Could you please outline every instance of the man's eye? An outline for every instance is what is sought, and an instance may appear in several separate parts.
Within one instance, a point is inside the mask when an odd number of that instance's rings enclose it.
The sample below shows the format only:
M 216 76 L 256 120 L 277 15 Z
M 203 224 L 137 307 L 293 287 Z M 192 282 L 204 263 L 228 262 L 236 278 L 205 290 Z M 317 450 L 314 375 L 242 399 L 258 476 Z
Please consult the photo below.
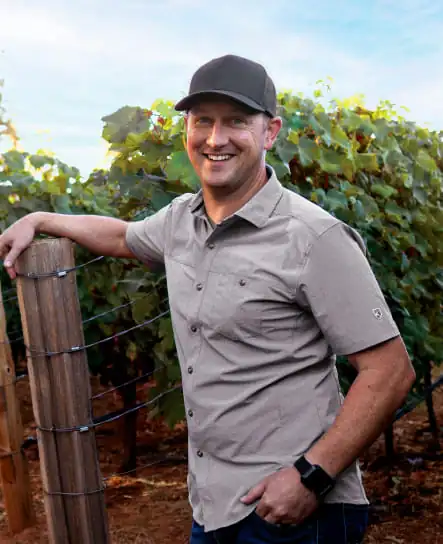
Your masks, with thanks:
M 196 124 L 199 125 L 208 125 L 212 122 L 211 121 L 209 118 L 205 117 L 201 117 L 196 120 Z
M 232 124 L 235 126 L 243 126 L 245 124 L 245 120 L 241 118 L 233 118 L 232 120 Z

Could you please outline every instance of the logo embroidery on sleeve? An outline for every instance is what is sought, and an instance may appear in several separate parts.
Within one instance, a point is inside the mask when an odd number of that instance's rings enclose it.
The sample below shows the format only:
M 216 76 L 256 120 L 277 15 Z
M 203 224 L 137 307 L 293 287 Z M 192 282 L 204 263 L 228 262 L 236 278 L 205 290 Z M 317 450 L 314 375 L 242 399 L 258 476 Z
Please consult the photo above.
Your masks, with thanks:
M 381 309 L 379 308 L 374 308 L 372 311 L 372 312 L 374 316 L 377 320 L 381 320 L 383 318 L 383 314 Z

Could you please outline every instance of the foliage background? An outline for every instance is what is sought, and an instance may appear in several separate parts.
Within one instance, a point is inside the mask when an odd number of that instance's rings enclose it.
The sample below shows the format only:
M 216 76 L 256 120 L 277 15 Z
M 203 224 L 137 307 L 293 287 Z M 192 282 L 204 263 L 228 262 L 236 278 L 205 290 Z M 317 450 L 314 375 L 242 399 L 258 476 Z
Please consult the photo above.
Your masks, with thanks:
M 374 110 L 366 109 L 361 96 L 343 100 L 330 100 L 325 94 L 329 83 L 322 83 L 311 98 L 285 91 L 279 94 L 279 108 L 284 124 L 275 147 L 268 155 L 268 160 L 285 186 L 309 199 L 358 230 L 367 244 L 369 260 L 400 328 L 417 373 L 413 396 L 423 390 L 424 374 L 430 361 L 438 365 L 443 358 L 441 291 L 443 287 L 443 220 L 442 197 L 443 165 L 443 133 L 418 126 L 397 113 L 389 101 L 384 101 Z M 134 220 L 141 219 L 166 205 L 177 195 L 198 190 L 199 184 L 185 152 L 183 119 L 176 115 L 171 101 L 157 100 L 150 109 L 126 106 L 103 118 L 103 137 L 109 144 L 113 159 L 109 170 L 94 170 L 85 181 L 77 170 L 43 150 L 31 155 L 21 149 L 14 127 L 0 108 L 0 130 L 12 141 L 11 149 L 0 156 L 0 231 L 29 212 L 41 210 L 70 214 L 94 213 Z M 163 311 L 167 302 L 166 279 L 133 262 L 106 258 L 77 272 L 80 302 L 84 320 L 131 300 L 133 305 L 84 324 L 86 342 L 90 343 L 145 321 Z M 103 383 L 119 384 L 128 377 L 157 367 L 152 396 L 180 381 L 170 320 L 168 316 L 87 352 L 92 373 L 100 375 Z M 157 411 L 171 423 L 184 416 L 181 393 L 164 396 Z M 354 376 L 345 359 L 338 360 L 342 384 L 345 392 Z M 6 307 L 10 333 L 21 326 L 17 308 L 11 304 Z M 92 257 L 83 248 L 77 248 L 77 263 L 83 262 Z M 3 290 L 12 287 L 3 270 L 1 276 Z

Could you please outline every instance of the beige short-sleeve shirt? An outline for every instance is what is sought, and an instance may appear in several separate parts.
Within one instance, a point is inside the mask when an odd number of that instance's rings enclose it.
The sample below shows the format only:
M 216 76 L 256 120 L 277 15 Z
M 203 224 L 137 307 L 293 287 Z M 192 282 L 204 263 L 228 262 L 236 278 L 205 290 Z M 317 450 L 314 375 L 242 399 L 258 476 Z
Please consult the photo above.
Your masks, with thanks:
M 250 513 L 256 505 L 242 505 L 240 498 L 265 477 L 283 467 L 290 466 L 316 442 L 334 421 L 342 402 L 334 356 L 354 353 L 400 335 L 366 258 L 363 241 L 356 232 L 313 203 L 283 187 L 268 166 L 269 179 L 265 186 L 237 212 L 213 228 L 207 218 L 201 193 L 180 196 L 152 217 L 129 225 L 127 237 L 128 246 L 142 262 L 162 264 L 166 270 L 172 321 L 181 372 L 189 435 L 189 495 L 195 520 L 211 530 L 235 523 Z M 357 461 L 341 474 L 334 489 L 325 502 L 367 503 Z

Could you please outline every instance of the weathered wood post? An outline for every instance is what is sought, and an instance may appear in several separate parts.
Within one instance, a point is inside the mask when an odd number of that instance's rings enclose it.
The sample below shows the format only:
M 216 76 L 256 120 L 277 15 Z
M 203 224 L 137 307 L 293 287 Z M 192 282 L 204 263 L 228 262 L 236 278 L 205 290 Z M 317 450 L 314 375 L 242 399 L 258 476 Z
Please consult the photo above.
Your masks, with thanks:
M 29 373 L 34 413 L 37 425 L 43 485 L 45 492 L 45 504 L 50 542 L 56 544 L 104 544 L 109 542 L 107 519 L 103 491 L 103 483 L 99 467 L 90 401 L 91 394 L 86 351 L 82 349 L 72 349 L 84 345 L 84 340 L 75 272 L 62 272 L 75 267 L 73 243 L 66 239 L 45 239 L 35 241 L 17 260 L 17 286 L 25 343 L 27 347 Z
M 27 461 L 21 450 L 24 436 L 19 402 L 16 395 L 16 380 L 15 367 L 7 334 L 6 320 L 0 284 L 0 470 L 3 494 L 9 529 L 13 535 L 35 524 L 35 516 L 32 505 L 32 496 L 29 481 L 29 475 Z

